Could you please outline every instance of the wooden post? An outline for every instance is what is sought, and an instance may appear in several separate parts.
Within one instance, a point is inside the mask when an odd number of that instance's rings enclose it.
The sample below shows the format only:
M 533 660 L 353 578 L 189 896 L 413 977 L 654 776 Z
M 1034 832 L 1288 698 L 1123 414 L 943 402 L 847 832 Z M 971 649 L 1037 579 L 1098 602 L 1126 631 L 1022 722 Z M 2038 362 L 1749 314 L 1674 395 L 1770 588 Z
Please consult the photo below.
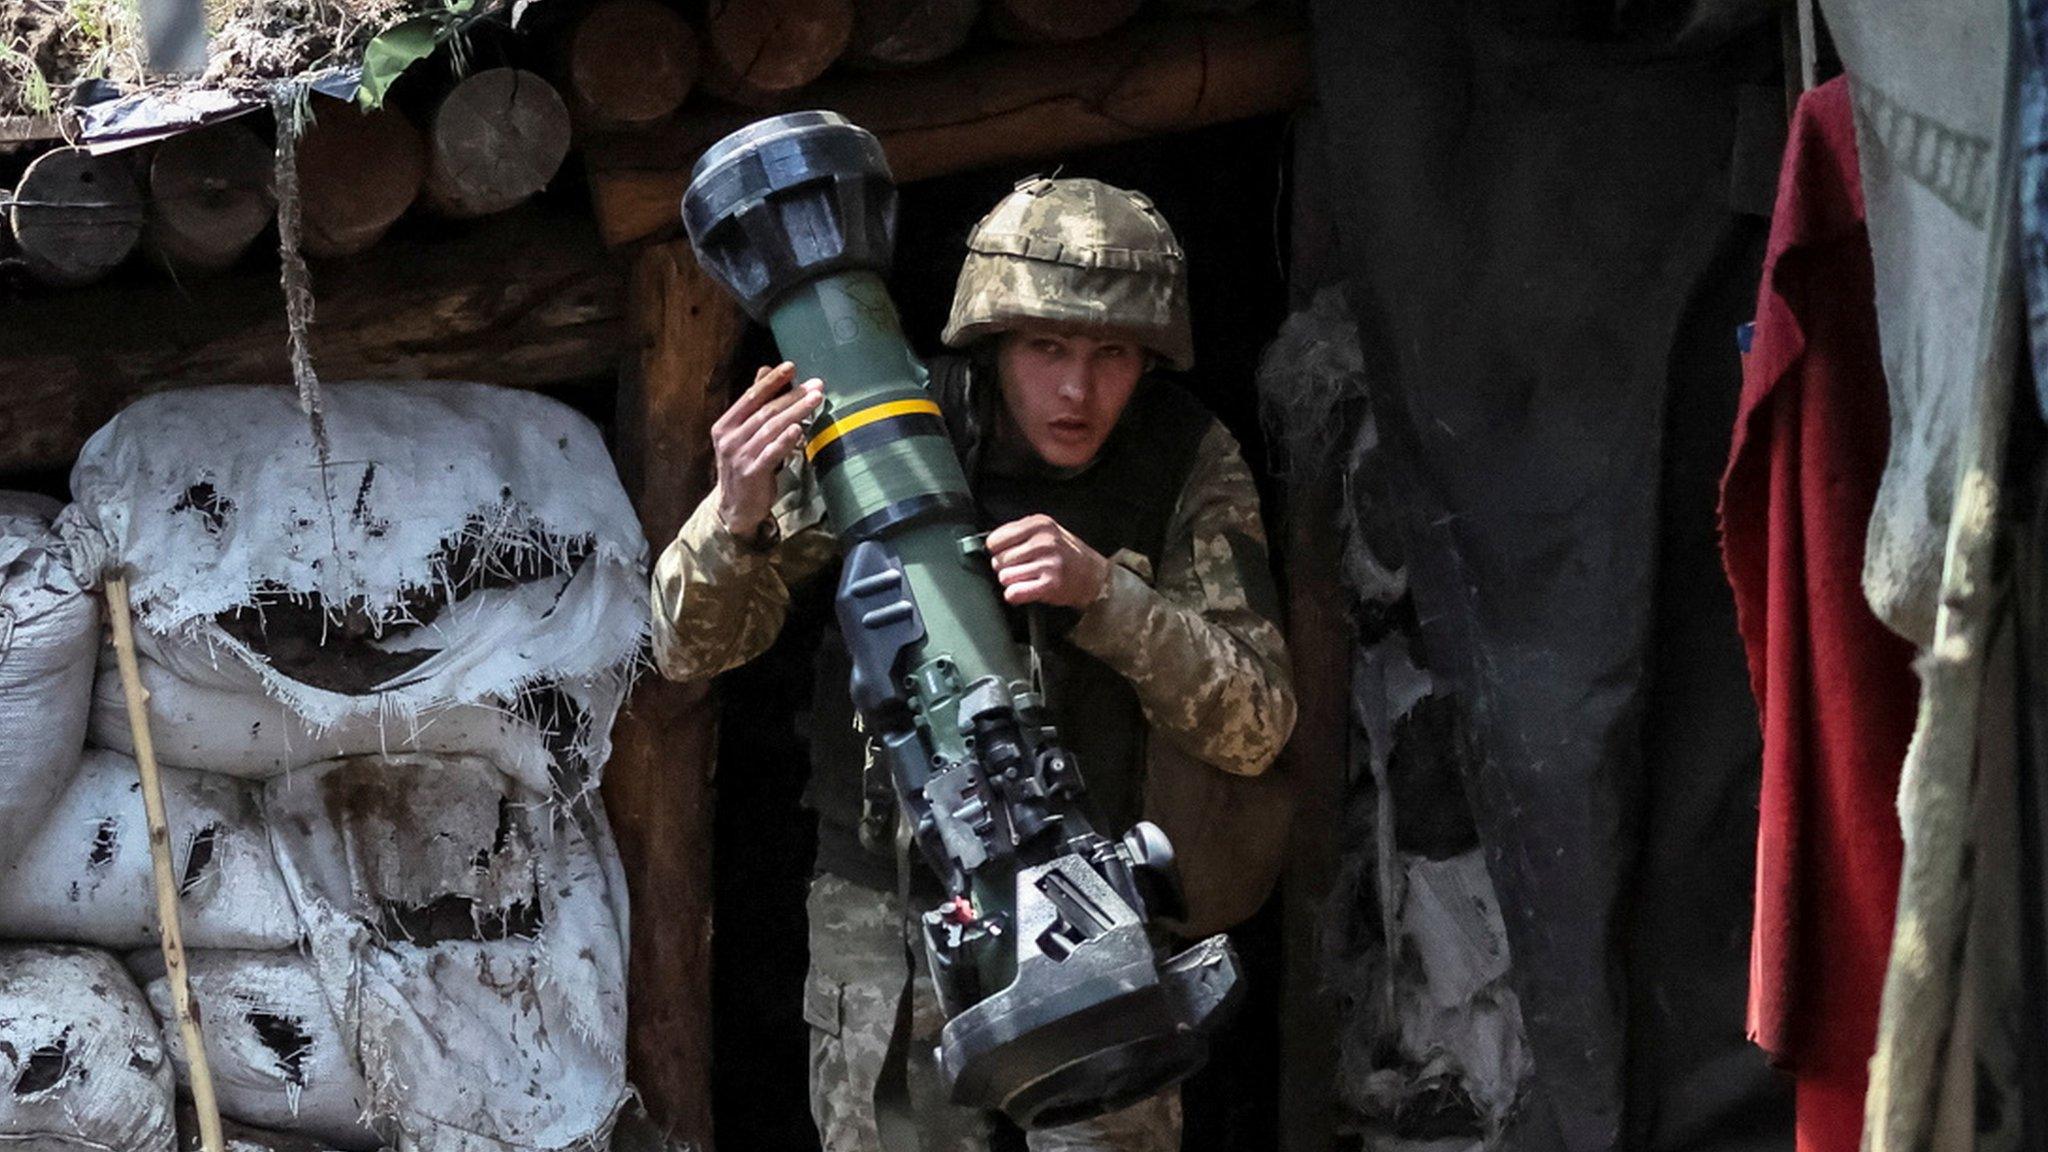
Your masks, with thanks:
M 366 112 L 350 102 L 315 96 L 312 100 L 313 123 L 296 145 L 301 201 L 301 248 L 312 257 L 336 257 L 356 254 L 373 246 L 409 208 L 420 193 L 426 170 L 426 144 L 421 132 L 400 113 L 388 107 Z
M 1345 612 L 1335 515 L 1344 485 L 1328 472 L 1291 483 L 1282 552 L 1288 580 L 1288 641 L 1299 707 L 1297 724 L 1280 766 L 1295 783 L 1297 806 L 1289 837 L 1288 864 L 1281 881 L 1284 926 L 1279 1148 L 1284 1152 L 1328 1152 L 1336 1135 L 1337 1002 L 1322 986 L 1323 962 L 1320 928 L 1337 869 L 1347 771 L 1350 694 L 1350 625 Z
M 674 684 L 651 675 L 641 681 L 617 725 L 603 791 L 627 873 L 634 914 L 629 979 L 629 1071 L 658 1127 L 697 1150 L 712 1148 L 709 1075 L 711 1056 L 710 989 L 713 809 L 716 709 L 706 684 Z M 624 367 L 618 415 L 620 470 L 657 556 L 712 484 L 709 426 L 724 406 L 730 361 L 744 328 L 744 317 L 723 290 L 699 269 L 686 241 L 652 246 L 638 255 L 628 296 L 640 340 L 639 355 Z
M 213 272 L 232 265 L 271 221 L 274 209 L 273 179 L 274 162 L 271 150 L 245 123 L 234 121 L 175 136 L 160 144 L 151 160 L 148 241 L 154 253 L 175 271 Z
M 571 124 L 567 107 L 552 85 L 537 74 L 513 68 L 496 68 L 470 75 L 448 93 L 436 110 L 429 134 L 427 196 L 434 209 L 455 217 L 483 216 L 509 209 L 539 192 L 556 174 L 570 146 Z

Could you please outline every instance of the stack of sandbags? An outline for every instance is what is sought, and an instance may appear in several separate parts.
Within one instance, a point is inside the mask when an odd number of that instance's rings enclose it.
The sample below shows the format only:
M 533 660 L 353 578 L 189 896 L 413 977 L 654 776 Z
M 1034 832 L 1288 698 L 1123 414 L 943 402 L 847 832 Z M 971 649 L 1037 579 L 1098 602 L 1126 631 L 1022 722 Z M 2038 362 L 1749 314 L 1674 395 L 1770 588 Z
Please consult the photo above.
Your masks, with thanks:
M 94 435 L 75 466 L 63 530 L 82 566 L 127 568 L 159 756 L 172 765 L 261 777 L 324 759 L 405 750 L 482 754 L 535 790 L 584 790 L 609 752 L 609 729 L 633 673 L 646 628 L 645 541 L 595 426 L 561 404 L 531 393 L 465 384 L 325 385 L 325 453 L 291 392 L 274 388 L 208 387 L 144 397 Z M 107 747 L 130 750 L 117 682 L 102 678 L 91 735 Z
M 645 542 L 594 426 L 541 396 L 474 385 L 328 385 L 323 391 L 324 443 L 288 390 L 204 388 L 141 399 L 92 437 L 71 476 L 75 501 L 59 521 L 75 569 L 128 572 L 141 667 L 165 788 L 191 981 L 223 1115 L 277 1139 L 359 1151 L 390 1144 L 432 1152 L 542 1152 L 601 1144 L 624 1096 L 626 906 L 615 847 L 594 796 L 613 720 L 639 662 L 646 624 Z M 84 771 L 0 875 L 0 934 L 121 948 L 166 1025 L 172 995 L 153 941 L 153 892 L 122 691 L 109 652 L 101 655 Z M 166 1026 L 167 1065 L 187 1075 L 183 1038 Z
M 154 1017 L 127 971 L 109 954 L 74 947 L 0 946 L 0 1144 L 82 1152 L 172 1152 L 176 1134 L 172 1118 L 172 1080 Z M 20 912 L 5 896 L 22 888 L 11 877 L 37 854 L 36 841 L 71 818 L 64 809 L 78 778 L 91 698 L 98 625 L 97 603 L 67 563 L 65 549 L 50 524 L 60 505 L 43 497 L 0 492 L 0 936 L 21 936 Z M 69 876 L 52 875 L 36 881 L 53 905 L 67 901 Z
M 45 819 L 49 806 L 64 792 L 77 769 L 84 740 L 93 682 L 93 655 L 97 642 L 98 621 L 96 603 L 67 564 L 64 548 L 49 524 L 59 505 L 42 497 L 0 491 L 0 865 L 5 865 Z

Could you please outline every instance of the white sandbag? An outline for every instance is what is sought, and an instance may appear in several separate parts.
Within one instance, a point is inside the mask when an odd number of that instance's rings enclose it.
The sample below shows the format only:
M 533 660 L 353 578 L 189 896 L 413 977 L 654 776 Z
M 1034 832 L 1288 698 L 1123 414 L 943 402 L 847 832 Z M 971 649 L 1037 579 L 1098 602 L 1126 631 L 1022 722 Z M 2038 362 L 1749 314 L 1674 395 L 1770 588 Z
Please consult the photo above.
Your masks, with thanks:
M 333 1143 L 309 1134 L 260 1128 L 223 1117 L 221 1123 L 224 1152 L 338 1152 Z M 180 1152 L 203 1152 L 196 1110 L 189 1099 L 180 1097 L 176 1111 Z
M 48 525 L 57 507 L 44 497 L 0 492 L 0 864 L 5 864 L 42 820 L 48 808 L 69 783 L 84 745 L 98 627 L 97 606 L 68 566 L 62 543 Z
M 222 1115 L 245 1123 L 309 1135 L 340 1149 L 373 1149 L 382 1142 L 362 1121 L 368 1092 L 354 1064 L 354 1045 L 343 1038 L 310 961 L 294 953 L 196 950 L 187 953 L 190 986 L 204 1024 L 203 1037 Z M 163 1025 L 164 1041 L 180 1083 L 189 1083 L 189 1067 L 160 953 L 152 951 L 133 954 L 129 963 L 147 979 L 148 1001 Z
M 388 720 L 380 715 L 353 713 L 320 730 L 284 703 L 265 694 L 260 675 L 238 662 L 203 666 L 197 679 L 182 678 L 146 655 L 138 659 L 141 680 L 148 693 L 152 737 L 160 762 L 261 780 L 320 760 L 404 752 L 471 753 L 483 756 L 531 787 L 546 787 L 555 760 L 556 718 L 587 706 L 587 723 L 608 732 L 619 705 L 618 693 L 590 692 L 582 703 L 565 697 L 566 711 L 527 708 L 517 711 L 494 702 L 447 705 Z M 103 646 L 87 738 L 92 744 L 132 753 L 132 737 L 111 645 Z M 536 704 L 544 697 L 534 692 L 527 699 Z
M 0 867 L 0 938 L 94 944 L 126 951 L 155 944 L 156 909 L 148 831 L 136 765 L 126 754 L 93 748 L 86 753 L 77 777 L 10 865 Z M 213 773 L 164 768 L 162 780 L 185 942 L 195 948 L 295 948 L 301 932 L 260 815 L 257 786 Z
M 625 1095 L 625 913 L 614 846 L 597 805 L 566 805 L 525 789 L 478 758 L 409 756 L 345 761 L 278 778 L 265 787 L 281 868 L 307 926 L 310 954 L 345 1033 L 355 1036 L 376 1122 L 406 1147 L 433 1152 L 505 1152 L 509 1149 L 564 1149 L 602 1142 Z
M 90 439 L 70 477 L 75 501 L 61 523 L 77 563 L 98 569 L 110 557 L 129 569 L 141 650 L 175 678 L 208 689 L 239 692 L 253 686 L 283 703 L 313 731 L 376 729 L 383 748 L 404 749 L 407 735 L 452 706 L 473 705 L 532 718 L 589 783 L 608 752 L 609 724 L 632 676 L 646 629 L 645 539 L 596 428 L 564 405 L 532 393 L 468 384 L 331 384 L 322 389 L 329 464 L 323 469 L 310 427 L 290 390 L 223 386 L 167 392 L 138 400 Z M 531 696 L 558 688 L 574 706 L 554 709 Z M 530 786 L 546 785 L 511 756 L 505 766 Z M 201 700 L 171 709 L 201 715 Z M 248 742 L 230 733 L 228 751 Z
M 161 1043 L 158 1023 L 125 969 L 110 955 L 92 950 L 50 946 L 0 948 L 0 1147 L 25 1147 L 32 1152 L 175 1152 L 172 1074 Z

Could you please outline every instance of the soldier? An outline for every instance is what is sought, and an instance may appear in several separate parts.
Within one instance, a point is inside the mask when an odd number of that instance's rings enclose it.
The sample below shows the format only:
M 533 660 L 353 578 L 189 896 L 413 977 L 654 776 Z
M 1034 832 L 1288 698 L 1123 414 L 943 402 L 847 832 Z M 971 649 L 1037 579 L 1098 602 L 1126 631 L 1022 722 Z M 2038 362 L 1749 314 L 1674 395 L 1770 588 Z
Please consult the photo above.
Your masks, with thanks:
M 931 364 L 933 388 L 989 531 L 987 546 L 1006 602 L 1037 606 L 1048 640 L 1039 648 L 1049 712 L 1081 767 L 1101 828 L 1121 830 L 1140 818 L 1147 772 L 1262 774 L 1293 728 L 1295 706 L 1252 478 L 1229 432 L 1185 393 L 1147 374 L 1154 362 L 1182 370 L 1192 363 L 1183 251 L 1146 198 L 1088 179 L 1023 181 L 972 232 L 943 342 L 962 353 Z M 881 771 L 825 762 L 814 766 L 810 800 L 820 817 L 819 865 L 809 900 L 811 963 L 803 1010 L 812 1027 L 812 1111 L 826 1152 L 877 1152 L 899 1117 L 916 1125 L 915 1147 L 980 1152 L 987 1147 L 987 1119 L 947 1104 L 931 1055 L 942 1021 L 898 887 L 893 796 Z M 795 382 L 792 364 L 766 368 L 713 427 L 718 483 L 660 557 L 653 577 L 654 651 L 660 672 L 676 681 L 706 678 L 759 655 L 782 628 L 791 586 L 829 565 L 837 549 L 799 445 L 823 395 L 821 381 Z M 1096 1120 L 1030 1134 L 1033 1152 L 1171 1152 L 1181 1145 L 1177 1090 Z M 885 1057 L 908 994 L 907 1084 L 883 1089 Z M 937 892 L 919 866 L 912 909 Z

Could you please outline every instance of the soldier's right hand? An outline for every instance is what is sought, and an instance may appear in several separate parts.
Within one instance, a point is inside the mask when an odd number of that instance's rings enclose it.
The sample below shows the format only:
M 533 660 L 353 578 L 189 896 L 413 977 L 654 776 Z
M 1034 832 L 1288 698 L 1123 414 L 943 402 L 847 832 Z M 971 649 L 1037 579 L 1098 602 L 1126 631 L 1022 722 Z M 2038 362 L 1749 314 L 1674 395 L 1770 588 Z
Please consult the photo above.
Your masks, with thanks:
M 796 367 L 788 362 L 759 369 L 752 384 L 712 426 L 717 479 L 717 514 L 727 530 L 743 537 L 753 534 L 771 513 L 777 493 L 777 471 L 803 441 L 805 421 L 819 408 L 823 398 L 823 382 L 813 378 L 792 389 Z

